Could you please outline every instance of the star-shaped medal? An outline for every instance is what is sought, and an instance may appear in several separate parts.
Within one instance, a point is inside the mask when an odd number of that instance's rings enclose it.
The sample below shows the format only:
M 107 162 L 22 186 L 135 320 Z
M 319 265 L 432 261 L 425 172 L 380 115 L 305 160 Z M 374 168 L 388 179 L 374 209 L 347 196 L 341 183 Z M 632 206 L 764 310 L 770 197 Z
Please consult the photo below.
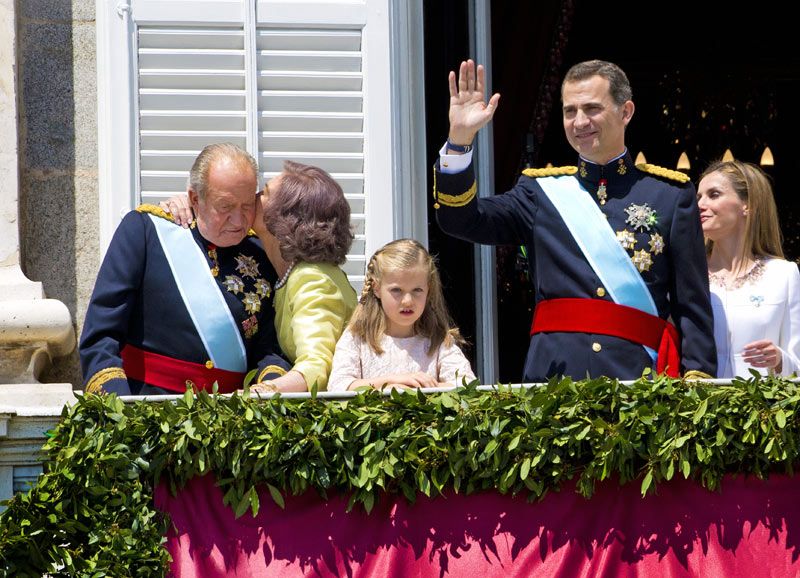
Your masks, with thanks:
M 256 292 L 260 297 L 264 298 L 268 298 L 271 294 L 271 288 L 270 284 L 266 280 L 262 278 L 258 278 L 255 282 L 255 288 Z
M 637 241 L 633 232 L 626 229 L 624 230 L 616 232 L 616 237 L 618 241 L 622 246 L 626 250 L 633 250 Z
M 640 272 L 648 271 L 652 265 L 652 258 L 650 254 L 645 250 L 638 250 L 634 252 L 632 259 L 633 263 L 637 268 Z
M 234 275 L 228 275 L 223 283 L 222 283 L 226 290 L 236 295 L 244 290 L 244 284 L 243 280 L 239 277 Z
M 259 276 L 259 269 L 258 264 L 253 257 L 240 254 L 235 258 L 237 264 L 236 267 L 237 272 L 238 272 L 244 276 L 253 278 L 254 279 Z
M 640 229 L 649 231 L 657 222 L 656 212 L 646 203 L 640 205 L 632 204 L 624 210 L 628 216 L 625 222 L 635 229 Z
M 663 252 L 665 245 L 663 237 L 658 233 L 654 233 L 651 237 L 649 242 L 650 250 L 655 256 Z
M 259 312 L 261 307 L 261 301 L 259 297 L 256 293 L 250 292 L 246 292 L 242 301 L 244 305 L 247 312 L 253 314 Z

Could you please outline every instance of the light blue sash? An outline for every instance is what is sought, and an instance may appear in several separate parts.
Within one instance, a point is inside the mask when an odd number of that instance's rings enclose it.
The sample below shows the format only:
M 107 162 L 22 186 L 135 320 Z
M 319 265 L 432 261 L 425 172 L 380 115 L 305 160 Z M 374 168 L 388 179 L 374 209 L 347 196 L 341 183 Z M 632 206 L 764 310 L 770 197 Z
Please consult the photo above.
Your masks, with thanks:
M 575 177 L 570 176 L 537 178 L 537 181 L 558 212 L 592 268 L 615 303 L 635 308 L 658 317 L 658 312 L 649 290 L 624 248 L 620 244 L 607 220 L 589 194 Z M 657 354 L 652 348 L 644 347 L 655 361 Z
M 243 342 L 236 323 L 215 279 L 212 275 L 204 254 L 195 241 L 191 232 L 164 219 L 153 215 L 149 215 L 154 224 L 161 245 L 185 305 L 211 360 L 216 368 L 244 373 L 247 368 L 246 353 Z

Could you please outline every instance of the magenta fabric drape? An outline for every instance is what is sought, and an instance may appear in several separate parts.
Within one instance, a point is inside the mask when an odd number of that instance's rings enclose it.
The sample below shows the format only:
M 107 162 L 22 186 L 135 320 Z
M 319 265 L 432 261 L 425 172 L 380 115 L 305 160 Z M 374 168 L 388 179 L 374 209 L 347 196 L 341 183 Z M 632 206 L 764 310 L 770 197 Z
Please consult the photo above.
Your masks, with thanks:
M 399 496 L 384 496 L 368 516 L 360 506 L 346 514 L 346 498 L 338 495 L 325 502 L 312 491 L 298 497 L 287 497 L 285 511 L 273 503 L 266 490 L 260 494 L 261 510 L 255 519 L 248 513 L 236 520 L 231 509 L 222 503 L 222 496 L 211 475 L 191 480 L 175 497 L 161 484 L 154 495 L 157 508 L 170 514 L 174 525 L 166 545 L 173 559 L 170 575 L 183 578 L 334 576 L 365 577 L 584 577 L 779 577 L 800 576 L 800 477 L 773 476 L 767 481 L 741 477 L 726 477 L 721 492 L 711 492 L 691 481 L 677 480 L 659 485 L 657 496 L 640 497 L 638 484 L 618 485 L 615 481 L 598 485 L 594 496 L 587 501 L 570 487 L 529 504 L 524 496 L 513 497 L 490 492 L 467 496 L 452 493 L 431 500 L 422 496 L 412 505 Z

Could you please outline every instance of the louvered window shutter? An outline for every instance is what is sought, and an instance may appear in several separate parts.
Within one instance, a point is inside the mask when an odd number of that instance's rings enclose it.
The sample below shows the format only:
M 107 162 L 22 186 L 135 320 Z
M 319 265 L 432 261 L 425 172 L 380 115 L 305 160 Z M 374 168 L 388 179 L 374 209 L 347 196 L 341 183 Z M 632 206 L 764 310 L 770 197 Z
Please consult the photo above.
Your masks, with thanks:
M 279 173 L 285 159 L 321 166 L 340 183 L 351 205 L 355 240 L 345 268 L 355 287 L 361 287 L 366 254 L 392 238 L 390 101 L 387 0 L 333 2 L 292 0 L 132 0 L 129 8 L 130 38 L 133 104 L 131 112 L 131 184 L 135 188 L 129 204 L 154 203 L 186 189 L 188 171 L 194 158 L 207 143 L 230 141 L 248 149 L 258 160 L 263 181 Z M 365 39 L 374 37 L 372 59 L 376 62 L 371 91 L 365 90 Z M 369 155 L 365 155 L 365 143 L 371 134 Z

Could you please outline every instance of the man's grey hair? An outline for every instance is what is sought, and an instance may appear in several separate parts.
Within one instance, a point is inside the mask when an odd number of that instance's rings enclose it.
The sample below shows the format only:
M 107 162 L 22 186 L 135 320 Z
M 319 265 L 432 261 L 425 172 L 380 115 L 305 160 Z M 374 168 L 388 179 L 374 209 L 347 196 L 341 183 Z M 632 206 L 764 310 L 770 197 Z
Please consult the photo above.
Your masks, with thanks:
M 196 192 L 201 199 L 205 198 L 208 186 L 208 175 L 213 164 L 222 159 L 229 159 L 249 165 L 257 179 L 259 172 L 257 161 L 246 151 L 233 143 L 217 143 L 208 145 L 202 150 L 195 160 L 191 169 L 188 181 L 188 188 Z

